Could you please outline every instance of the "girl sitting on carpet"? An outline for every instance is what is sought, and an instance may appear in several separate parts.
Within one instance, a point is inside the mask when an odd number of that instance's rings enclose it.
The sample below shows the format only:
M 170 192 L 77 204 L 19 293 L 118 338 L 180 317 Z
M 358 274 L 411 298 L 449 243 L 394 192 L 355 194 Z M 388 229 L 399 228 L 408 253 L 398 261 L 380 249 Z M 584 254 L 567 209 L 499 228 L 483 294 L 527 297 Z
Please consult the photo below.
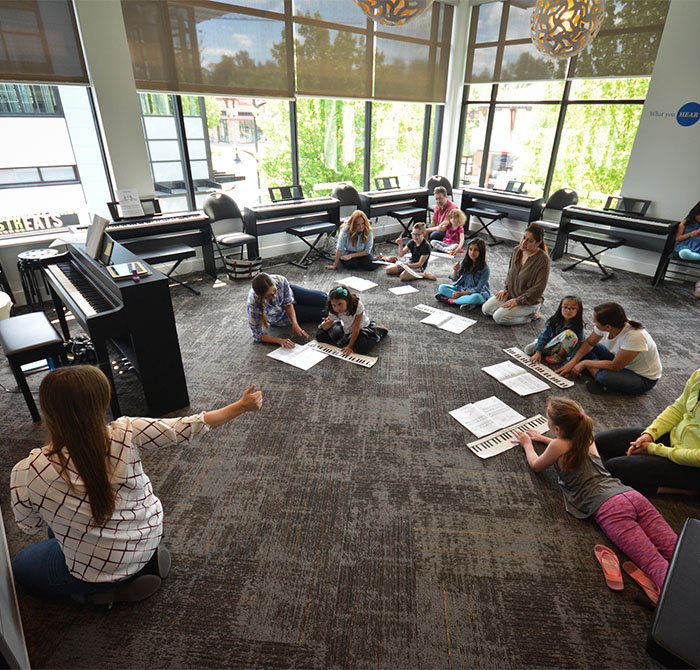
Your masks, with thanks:
M 688 215 L 680 223 L 677 229 L 675 240 L 676 242 L 675 251 L 681 259 L 694 262 L 700 262 L 700 201 L 690 211 Z M 700 280 L 695 284 L 695 297 L 700 298 Z
M 388 329 L 382 326 L 378 326 L 367 316 L 363 304 L 356 295 L 343 286 L 337 286 L 330 291 L 327 307 L 328 316 L 323 319 L 316 333 L 316 341 L 322 342 L 341 347 L 343 354 L 350 355 L 354 353 L 363 354 L 368 354 L 375 345 L 388 334 Z
M 446 222 L 438 226 L 438 232 L 444 230 L 444 236 L 443 240 L 433 239 L 430 242 L 431 246 L 437 251 L 448 253 L 451 255 L 457 255 L 463 247 L 465 238 L 464 225 L 466 221 L 466 216 L 462 210 L 458 209 L 454 209 L 449 212 Z
M 398 246 L 398 257 L 381 257 L 386 261 L 393 263 L 385 269 L 388 275 L 399 275 L 402 280 L 409 281 L 416 279 L 425 279 L 434 280 L 438 278 L 427 270 L 427 266 L 431 252 L 431 246 L 425 238 L 426 228 L 425 223 L 417 223 L 412 226 L 411 239 L 404 248 L 402 237 L 397 238 L 396 242 Z M 409 261 L 405 263 L 400 263 L 399 258 L 410 252 L 411 256 Z
M 546 362 L 552 364 L 558 364 L 565 360 L 575 351 L 578 343 L 584 340 L 583 307 L 580 297 L 568 295 L 561 300 L 556 312 L 547 322 L 545 328 L 537 339 L 524 347 L 525 353 L 529 355 L 532 362 L 537 363 L 541 362 L 543 357 Z
M 486 247 L 484 241 L 478 237 L 470 241 L 465 256 L 462 261 L 454 264 L 453 273 L 450 278 L 455 282 L 451 285 L 442 283 L 438 288 L 439 293 L 435 295 L 436 300 L 450 304 L 457 305 L 464 311 L 472 309 L 478 305 L 482 304 L 492 296 L 489 284 L 490 269 L 486 263 Z
M 538 473 L 553 465 L 558 475 L 558 482 L 564 496 L 566 510 L 576 518 L 583 519 L 592 516 L 610 540 L 634 562 L 622 564 L 628 574 L 640 584 L 652 601 L 656 603 L 665 579 L 676 542 L 677 536 L 653 505 L 642 495 L 611 476 L 602 463 L 593 439 L 593 423 L 576 401 L 554 396 L 547 402 L 547 417 L 550 431 L 554 434 L 554 438 L 543 436 L 537 431 L 515 432 L 515 441 L 521 445 L 531 468 Z M 596 545 L 596 554 L 603 567 L 609 585 L 616 590 L 622 590 L 622 581 L 616 556 L 608 548 Z M 547 445 L 545 451 L 539 456 L 533 446 L 533 440 Z

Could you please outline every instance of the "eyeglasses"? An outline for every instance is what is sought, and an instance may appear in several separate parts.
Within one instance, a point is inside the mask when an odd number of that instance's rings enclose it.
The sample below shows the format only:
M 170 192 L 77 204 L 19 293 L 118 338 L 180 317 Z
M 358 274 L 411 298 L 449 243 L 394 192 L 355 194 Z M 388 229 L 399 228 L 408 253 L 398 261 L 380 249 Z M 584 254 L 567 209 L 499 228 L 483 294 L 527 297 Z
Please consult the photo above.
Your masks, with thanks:
M 423 233 L 413 233 L 412 231 L 411 236 L 414 237 L 419 237 L 423 235 Z

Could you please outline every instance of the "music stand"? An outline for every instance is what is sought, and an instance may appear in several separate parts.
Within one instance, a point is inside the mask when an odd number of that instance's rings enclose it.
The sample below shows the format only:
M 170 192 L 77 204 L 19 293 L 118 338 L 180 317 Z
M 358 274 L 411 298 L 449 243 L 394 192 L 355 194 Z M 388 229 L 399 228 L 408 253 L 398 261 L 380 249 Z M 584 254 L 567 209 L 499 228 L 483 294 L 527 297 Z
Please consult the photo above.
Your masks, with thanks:
M 303 192 L 301 186 L 297 184 L 294 184 L 289 186 L 273 187 L 269 187 L 268 190 L 270 198 L 273 203 L 277 202 L 300 199 L 304 199 Z
M 144 216 L 150 216 L 162 214 L 159 200 L 156 198 L 149 198 L 147 199 L 140 199 L 144 212 Z M 130 218 L 141 218 L 139 217 L 124 217 L 121 211 L 121 207 L 119 202 L 109 201 L 107 204 L 113 222 L 127 220 Z

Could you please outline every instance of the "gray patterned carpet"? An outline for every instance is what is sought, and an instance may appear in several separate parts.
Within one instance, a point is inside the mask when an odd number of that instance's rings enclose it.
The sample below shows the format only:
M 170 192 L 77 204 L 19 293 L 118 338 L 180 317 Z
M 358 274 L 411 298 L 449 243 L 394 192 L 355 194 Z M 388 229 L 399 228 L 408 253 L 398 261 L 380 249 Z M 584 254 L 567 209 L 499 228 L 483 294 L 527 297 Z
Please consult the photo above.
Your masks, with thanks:
M 376 351 L 380 359 L 372 370 L 329 358 L 305 372 L 265 357 L 272 348 L 252 343 L 243 312 L 248 284 L 228 282 L 217 288 L 209 278 L 193 277 L 203 292 L 199 298 L 178 287 L 171 289 L 193 411 L 213 408 L 235 399 L 252 382 L 264 390 L 264 408 L 210 434 L 194 448 L 146 455 L 144 464 L 164 505 L 166 537 L 174 558 L 171 576 L 151 600 L 106 611 L 97 607 L 47 603 L 22 595 L 20 604 L 33 667 L 100 668 L 240 667 L 245 668 L 523 668 L 659 667 L 643 650 L 652 612 L 641 605 L 641 591 L 628 579 L 621 594 L 606 589 L 592 546 L 606 540 L 593 521 L 579 521 L 567 515 L 552 473 L 532 474 L 519 448 L 488 460 L 480 460 L 464 447 L 471 435 L 447 414 L 449 410 L 494 394 L 527 417 L 544 411 L 545 393 L 521 399 L 479 369 L 507 359 L 501 348 L 528 343 L 540 331 L 540 323 L 505 330 L 476 312 L 477 324 L 459 336 L 418 323 L 424 315 L 410 307 L 423 301 L 434 305 L 435 282 L 415 282 L 420 292 L 397 298 L 386 290 L 398 282 L 381 273 L 358 273 L 380 283 L 362 296 L 370 315 L 391 329 Z M 596 269 L 583 266 L 562 276 L 565 259 L 555 263 L 543 312 L 548 317 L 564 293 L 583 294 L 588 324 L 592 305 L 613 298 L 647 326 L 661 351 L 665 374 L 653 391 L 641 398 L 589 396 L 581 384 L 563 393 L 581 401 L 600 429 L 647 422 L 679 394 L 689 374 L 699 366 L 697 345 L 698 305 L 686 283 L 653 290 L 646 278 L 618 271 L 614 280 L 601 283 Z M 12 465 L 42 441 L 42 428 L 32 425 L 21 395 L 3 394 L 1 423 L 5 451 L 0 473 L 7 483 Z M 305 286 L 328 290 L 340 275 L 324 271 L 318 262 L 306 273 L 290 265 L 265 266 Z M 676 531 L 687 516 L 698 516 L 698 499 L 670 496 L 654 500 Z M 11 554 L 29 543 L 13 523 L 7 485 L 0 492 Z M 489 249 L 493 289 L 501 288 L 512 243 Z M 141 414 L 137 383 L 128 377 L 118 380 L 124 413 Z M 440 259 L 431 268 L 444 280 L 450 263 Z M 8 365 L 0 364 L 0 383 L 13 387 Z

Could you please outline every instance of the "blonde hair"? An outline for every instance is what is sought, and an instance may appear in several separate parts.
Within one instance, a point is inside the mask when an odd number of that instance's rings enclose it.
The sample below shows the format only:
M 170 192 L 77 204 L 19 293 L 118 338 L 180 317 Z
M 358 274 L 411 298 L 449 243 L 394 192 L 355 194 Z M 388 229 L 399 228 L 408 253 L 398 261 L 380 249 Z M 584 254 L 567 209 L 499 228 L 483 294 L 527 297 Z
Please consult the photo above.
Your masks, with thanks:
M 274 283 L 270 276 L 266 273 L 259 273 L 252 281 L 252 288 L 254 292 L 257 305 L 261 313 L 261 323 L 264 329 L 268 327 L 268 322 L 265 311 L 265 295 L 270 287 L 274 286 Z
M 417 223 L 415 223 L 412 228 L 412 232 L 413 231 L 420 233 L 425 234 L 426 230 L 426 224 L 421 222 Z
M 449 222 L 452 218 L 457 218 L 459 222 L 459 226 L 463 226 L 466 222 L 466 214 L 460 209 L 456 208 L 449 211 L 447 218 Z
M 357 220 L 361 220 L 364 224 L 364 229 L 362 235 L 363 242 L 366 243 L 370 233 L 372 230 L 370 222 L 368 218 L 364 212 L 360 210 L 355 210 L 342 227 L 342 229 L 347 231 L 350 237 L 352 245 L 357 245 L 358 232 L 355 229 Z
M 111 390 L 109 381 L 99 368 L 85 365 L 59 368 L 46 375 L 40 384 L 39 397 L 44 423 L 48 431 L 50 440 L 49 453 L 57 457 L 63 470 L 67 470 L 71 460 L 85 486 L 93 518 L 99 527 L 112 517 L 115 505 L 115 492 L 111 485 L 107 465 L 109 450 L 109 437 L 105 422 L 105 414 L 110 402 Z M 69 453 L 67 458 L 64 449 Z
M 588 456 L 588 450 L 593 441 L 593 423 L 589 416 L 585 414 L 580 404 L 567 398 L 559 397 L 551 397 L 547 403 L 547 415 L 554 425 L 559 427 L 563 438 L 571 441 L 571 447 L 561 458 L 561 469 L 565 472 L 570 472 L 581 466 Z

